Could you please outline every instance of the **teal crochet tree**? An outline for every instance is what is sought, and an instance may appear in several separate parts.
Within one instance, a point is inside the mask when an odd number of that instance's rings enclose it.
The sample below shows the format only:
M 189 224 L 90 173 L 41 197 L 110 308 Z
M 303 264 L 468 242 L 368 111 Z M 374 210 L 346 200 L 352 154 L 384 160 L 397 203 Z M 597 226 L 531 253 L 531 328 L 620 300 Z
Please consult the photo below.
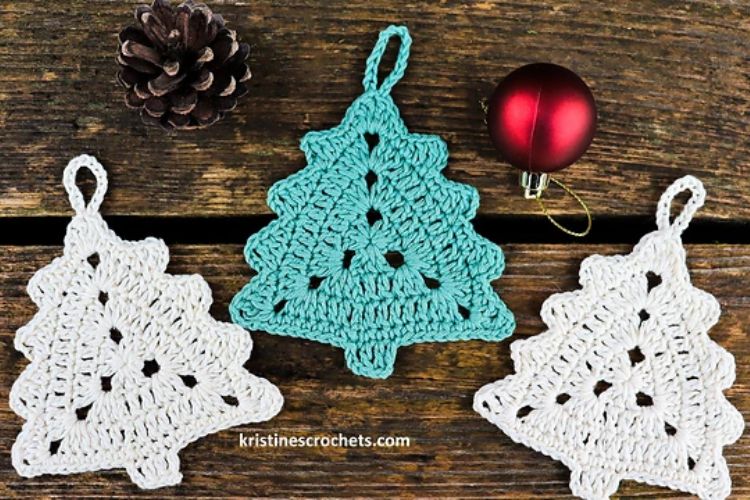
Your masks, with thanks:
M 351 105 L 340 125 L 330 130 L 305 134 L 301 144 L 309 166 L 272 186 L 267 203 L 280 217 L 248 240 L 245 251 L 246 262 L 259 273 L 237 294 L 229 307 L 233 321 L 249 329 L 315 340 L 343 348 L 348 366 L 355 374 L 382 379 L 392 374 L 397 347 L 422 342 L 477 339 L 499 341 L 510 335 L 515 327 L 513 316 L 491 287 L 491 281 L 500 276 L 505 265 L 501 248 L 476 234 L 471 223 L 480 202 L 476 189 L 447 180 L 440 172 L 447 165 L 448 149 L 439 136 L 409 133 L 389 93 L 406 69 L 411 41 L 407 28 L 392 26 L 382 32 L 367 62 L 363 94 Z M 402 39 L 397 60 L 391 74 L 378 86 L 378 66 L 391 36 Z

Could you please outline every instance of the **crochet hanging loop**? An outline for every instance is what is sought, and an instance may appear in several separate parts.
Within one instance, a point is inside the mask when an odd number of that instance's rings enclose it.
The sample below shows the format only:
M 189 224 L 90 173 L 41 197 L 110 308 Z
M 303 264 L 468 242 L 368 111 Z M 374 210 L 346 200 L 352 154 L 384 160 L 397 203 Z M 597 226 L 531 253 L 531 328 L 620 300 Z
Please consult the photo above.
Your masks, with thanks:
M 106 172 L 102 165 L 93 156 L 85 155 L 81 155 L 72 159 L 65 168 L 63 178 L 63 184 L 68 194 L 70 203 L 77 215 L 82 215 L 88 213 L 97 213 L 102 203 L 108 187 L 108 181 Z M 77 185 L 76 180 L 77 173 L 82 168 L 87 168 L 94 176 L 96 180 L 96 188 L 94 193 L 88 203 L 86 203 L 83 194 Z
M 672 231 L 675 235 L 680 236 L 688 226 L 698 209 L 702 207 L 705 201 L 706 191 L 701 181 L 693 176 L 687 175 L 674 182 L 662 195 L 658 204 L 656 217 L 658 229 L 664 231 Z M 680 213 L 676 216 L 674 220 L 670 223 L 671 208 L 676 196 L 685 191 L 689 191 L 691 195 Z
M 363 81 L 363 86 L 366 92 L 376 91 L 387 95 L 403 76 L 407 67 L 412 40 L 406 27 L 391 25 L 380 33 L 379 37 L 370 55 L 367 60 L 365 74 Z M 396 61 L 390 74 L 386 76 L 382 83 L 378 87 L 378 72 L 380 63 L 390 40 L 394 35 L 400 38 L 400 45 Z
M 578 237 L 583 237 L 589 234 L 592 227 L 592 217 L 588 207 L 581 197 L 565 184 L 546 173 L 528 172 L 522 171 L 519 178 L 520 184 L 524 189 L 524 197 L 527 199 L 532 199 L 536 200 L 542 212 L 553 225 L 563 232 L 571 236 Z M 587 227 L 582 231 L 575 231 L 567 228 L 558 222 L 551 214 L 542 200 L 542 196 L 550 182 L 554 183 L 577 201 L 584 211 L 587 221 Z

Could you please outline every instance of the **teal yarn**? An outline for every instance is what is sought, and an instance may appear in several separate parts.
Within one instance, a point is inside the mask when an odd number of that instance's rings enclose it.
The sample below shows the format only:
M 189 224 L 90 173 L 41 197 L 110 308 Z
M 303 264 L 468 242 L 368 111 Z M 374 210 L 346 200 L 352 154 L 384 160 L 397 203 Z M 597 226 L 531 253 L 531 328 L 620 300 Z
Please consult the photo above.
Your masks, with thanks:
M 501 275 L 505 265 L 501 248 L 476 234 L 471 223 L 480 202 L 475 188 L 451 181 L 441 174 L 448 161 L 448 145 L 438 136 L 409 133 L 389 92 L 406 71 L 411 42 L 407 27 L 390 26 L 381 33 L 366 65 L 363 94 L 352 103 L 340 125 L 329 130 L 308 132 L 300 143 L 309 165 L 271 187 L 267 203 L 279 217 L 248 240 L 245 250 L 246 261 L 258 273 L 233 299 L 229 309 L 233 321 L 245 328 L 328 343 L 344 349 L 347 365 L 356 375 L 385 379 L 392 373 L 398 347 L 423 342 L 479 339 L 498 342 L 511 334 L 515 325 L 513 316 L 489 283 Z M 391 73 L 378 86 L 378 67 L 389 40 L 393 35 L 402 39 L 397 60 Z

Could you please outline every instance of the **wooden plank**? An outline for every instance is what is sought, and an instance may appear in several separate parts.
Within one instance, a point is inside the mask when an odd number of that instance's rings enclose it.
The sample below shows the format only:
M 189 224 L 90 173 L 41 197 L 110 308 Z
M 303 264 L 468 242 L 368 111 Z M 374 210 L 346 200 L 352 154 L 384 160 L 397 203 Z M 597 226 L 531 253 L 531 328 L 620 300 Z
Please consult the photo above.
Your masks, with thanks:
M 214 2 L 216 9 L 253 45 L 251 93 L 232 117 L 206 131 L 171 135 L 143 127 L 135 114 L 122 105 L 122 91 L 114 84 L 116 32 L 132 20 L 132 8 L 141 1 L 75 0 L 64 2 L 17 0 L 0 6 L 0 216 L 68 214 L 59 179 L 66 160 L 81 152 L 95 153 L 111 172 L 112 190 L 105 207 L 110 214 L 203 216 L 266 214 L 265 193 L 271 184 L 305 165 L 297 143 L 306 131 L 334 126 L 359 92 L 364 62 L 379 30 L 393 22 L 408 24 L 415 40 L 408 75 L 395 92 L 404 117 L 414 131 L 440 134 L 450 143 L 452 157 L 447 176 L 479 187 L 484 214 L 537 214 L 536 204 L 520 199 L 514 171 L 498 159 L 487 138 L 479 102 L 511 69 L 532 61 L 553 61 L 577 70 L 592 87 L 599 103 L 600 127 L 593 145 L 582 161 L 561 176 L 589 202 L 595 214 L 650 214 L 659 192 L 675 178 L 690 172 L 706 181 L 711 199 L 699 217 L 750 220 L 749 142 L 750 120 L 750 3 L 722 1 L 665 2 L 658 0 L 606 2 L 503 0 L 420 2 L 393 0 L 271 0 Z M 577 206 L 552 192 L 554 213 L 579 214 Z
M 512 372 L 508 342 L 496 344 L 479 342 L 421 345 L 400 349 L 395 374 L 385 382 L 355 377 L 345 367 L 341 351 L 321 344 L 257 333 L 250 369 L 279 385 L 287 400 L 279 417 L 262 425 L 241 427 L 211 435 L 188 447 L 181 454 L 184 484 L 152 493 L 154 497 L 215 494 L 273 496 L 393 496 L 396 492 L 410 496 L 433 497 L 439 494 L 472 498 L 569 498 L 567 470 L 560 464 L 513 442 L 471 410 L 472 394 L 482 385 Z M 3 355 L 0 367 L 0 455 L 0 492 L 1 496 L 26 495 L 122 496 L 139 493 L 121 470 L 64 477 L 19 478 L 10 466 L 9 450 L 22 422 L 7 407 L 9 387 L 27 363 L 12 347 L 13 332 L 32 317 L 34 309 L 23 288 L 32 273 L 61 252 L 59 247 L 1 247 L 0 270 L 0 345 Z M 712 338 L 735 354 L 737 362 L 737 383 L 725 393 L 747 418 L 750 409 L 750 339 L 745 331 L 750 312 L 750 246 L 698 245 L 687 247 L 694 284 L 718 297 L 724 311 L 720 322 L 711 332 Z M 509 245 L 505 247 L 509 267 L 496 286 L 518 318 L 517 339 L 536 334 L 543 329 L 537 314 L 542 303 L 549 294 L 576 287 L 579 262 L 590 253 L 623 253 L 629 247 L 598 245 Z M 178 246 L 172 249 L 171 273 L 203 273 L 214 291 L 216 317 L 227 319 L 226 306 L 233 293 L 248 279 L 249 271 L 241 257 L 241 246 Z M 411 447 L 396 449 L 290 448 L 238 448 L 238 432 L 277 433 L 284 436 L 359 435 L 397 435 L 411 437 Z M 747 435 L 725 450 L 734 483 L 734 498 L 750 497 L 748 466 L 750 439 Z M 686 498 L 665 489 L 624 482 L 620 495 L 656 498 Z

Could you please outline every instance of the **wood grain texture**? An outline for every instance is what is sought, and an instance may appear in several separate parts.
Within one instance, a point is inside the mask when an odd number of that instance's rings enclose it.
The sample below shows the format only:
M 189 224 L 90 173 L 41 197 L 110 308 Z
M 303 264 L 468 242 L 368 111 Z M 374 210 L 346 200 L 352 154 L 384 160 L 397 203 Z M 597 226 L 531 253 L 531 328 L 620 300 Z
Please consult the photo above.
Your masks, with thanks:
M 10 448 L 22 422 L 7 406 L 9 387 L 28 362 L 12 348 L 13 332 L 32 317 L 34 309 L 23 288 L 34 271 L 60 253 L 60 247 L 1 247 L 0 252 L 0 346 L 3 352 L 0 367 L 0 496 L 32 495 L 125 496 L 138 493 L 155 497 L 222 495 L 361 497 L 400 495 L 426 497 L 445 495 L 469 498 L 569 498 L 568 471 L 560 464 L 513 442 L 470 409 L 474 391 L 484 384 L 512 373 L 508 343 L 469 342 L 419 345 L 400 349 L 394 376 L 382 382 L 355 377 L 345 367 L 341 350 L 321 344 L 257 333 L 249 369 L 279 385 L 287 401 L 278 418 L 260 425 L 236 428 L 208 436 L 181 452 L 184 481 L 180 486 L 149 493 L 140 492 L 121 470 L 64 477 L 19 478 L 10 466 Z M 725 393 L 747 419 L 750 409 L 750 343 L 746 328 L 750 312 L 750 246 L 700 245 L 687 247 L 694 284 L 718 297 L 724 314 L 710 336 L 734 354 L 737 360 L 737 383 Z M 579 262 L 590 253 L 622 253 L 630 250 L 627 246 L 581 245 L 506 245 L 508 269 L 496 286 L 518 318 L 517 339 L 543 331 L 537 312 L 545 298 L 552 293 L 576 288 Z M 214 291 L 216 316 L 227 320 L 226 305 L 233 294 L 248 278 L 249 270 L 241 258 L 241 246 L 179 246 L 172 249 L 171 273 L 203 273 Z M 239 431 L 298 436 L 348 434 L 409 436 L 413 442 L 409 448 L 391 449 L 295 448 L 238 448 Z M 749 465 L 750 438 L 746 435 L 725 450 L 734 483 L 733 498 L 750 497 Z M 622 497 L 683 498 L 687 495 L 625 481 L 618 492 Z
M 297 143 L 306 131 L 331 127 L 339 121 L 350 102 L 359 94 L 364 61 L 380 29 L 393 22 L 409 25 L 415 41 L 408 74 L 394 92 L 407 124 L 415 131 L 439 134 L 449 142 L 452 156 L 447 176 L 480 188 L 483 214 L 537 214 L 537 206 L 520 198 L 514 171 L 500 160 L 487 139 L 479 102 L 509 70 L 532 61 L 554 61 L 576 70 L 592 86 L 599 105 L 600 127 L 592 147 L 580 162 L 560 177 L 577 189 L 596 214 L 650 215 L 659 193 L 677 176 L 693 172 L 707 184 L 711 199 L 699 217 L 750 220 L 750 3 L 729 0 L 581 2 L 577 1 L 500 0 L 423 2 L 394 0 L 301 0 L 213 1 L 213 5 L 253 47 L 251 93 L 231 117 L 205 131 L 172 135 L 144 127 L 135 113 L 123 107 L 123 92 L 114 84 L 116 32 L 132 21 L 132 8 L 141 1 L 77 0 L 62 2 L 19 0 L 0 5 L 0 216 L 67 214 L 67 200 L 61 195 L 60 178 L 66 160 L 81 152 L 95 153 L 110 171 L 113 187 L 106 206 L 110 214 L 203 216 L 266 214 L 265 193 L 272 183 L 305 166 Z M 551 191 L 551 209 L 557 214 L 580 213 L 574 203 Z

